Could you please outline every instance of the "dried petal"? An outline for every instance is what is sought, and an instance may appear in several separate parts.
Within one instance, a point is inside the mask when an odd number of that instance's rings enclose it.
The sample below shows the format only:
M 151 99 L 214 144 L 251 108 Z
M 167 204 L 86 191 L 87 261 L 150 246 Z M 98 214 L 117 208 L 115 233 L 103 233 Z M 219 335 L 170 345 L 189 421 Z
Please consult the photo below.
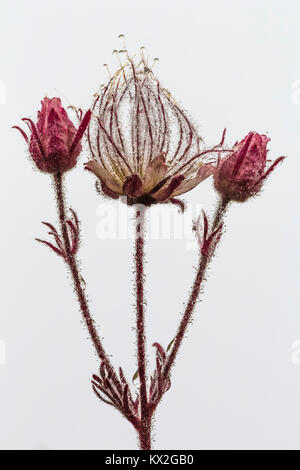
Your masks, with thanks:
M 187 192 L 195 188 L 199 184 L 203 181 L 210 176 L 214 174 L 216 168 L 214 165 L 210 164 L 205 164 L 201 165 L 195 177 L 189 180 L 184 180 L 180 186 L 173 192 L 173 196 L 177 196 Z

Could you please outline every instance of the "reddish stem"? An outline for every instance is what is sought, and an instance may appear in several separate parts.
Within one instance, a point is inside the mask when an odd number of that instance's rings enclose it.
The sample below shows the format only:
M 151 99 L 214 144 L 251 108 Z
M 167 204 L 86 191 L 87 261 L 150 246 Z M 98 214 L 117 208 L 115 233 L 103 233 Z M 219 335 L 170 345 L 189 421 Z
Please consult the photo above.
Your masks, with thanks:
M 151 416 L 149 416 L 148 420 L 143 420 L 142 424 L 138 430 L 139 439 L 140 443 L 140 450 L 151 450 Z
M 77 261 L 75 255 L 72 254 L 70 242 L 68 233 L 63 186 L 63 175 L 57 172 L 54 176 L 55 188 L 58 211 L 64 245 L 66 253 L 66 261 L 70 269 L 81 311 L 83 317 L 93 344 L 100 359 L 106 363 L 111 372 L 115 382 L 118 383 L 118 379 L 108 358 L 103 347 L 90 313 L 88 303 L 82 285 Z
M 172 349 L 165 364 L 163 372 L 165 378 L 168 376 L 176 358 L 192 316 L 196 304 L 206 272 L 208 266 L 214 254 L 216 247 L 216 245 L 210 255 L 202 255 L 199 266 L 185 312 L 179 326 Z M 216 211 L 211 231 L 212 234 L 217 229 L 221 222 L 229 204 L 229 200 L 221 199 Z
M 140 443 L 141 449 L 146 450 L 151 449 L 151 416 L 148 407 L 147 393 L 146 370 L 145 336 L 144 302 L 144 233 L 145 211 L 145 207 L 140 207 L 136 211 L 136 230 L 135 253 L 136 279 L 136 313 L 137 335 L 137 346 L 138 368 L 140 387 L 140 399 L 141 421 L 139 432 Z

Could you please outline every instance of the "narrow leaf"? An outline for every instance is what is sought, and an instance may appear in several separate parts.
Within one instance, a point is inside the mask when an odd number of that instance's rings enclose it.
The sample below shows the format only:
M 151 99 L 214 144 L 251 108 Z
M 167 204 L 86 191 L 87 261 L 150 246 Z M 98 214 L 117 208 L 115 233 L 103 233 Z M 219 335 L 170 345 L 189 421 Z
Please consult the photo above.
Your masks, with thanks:
M 139 375 L 139 371 L 137 370 L 133 376 L 132 381 L 133 382 L 137 379 Z
M 175 340 L 175 336 L 169 344 L 166 351 L 168 352 L 171 348 Z

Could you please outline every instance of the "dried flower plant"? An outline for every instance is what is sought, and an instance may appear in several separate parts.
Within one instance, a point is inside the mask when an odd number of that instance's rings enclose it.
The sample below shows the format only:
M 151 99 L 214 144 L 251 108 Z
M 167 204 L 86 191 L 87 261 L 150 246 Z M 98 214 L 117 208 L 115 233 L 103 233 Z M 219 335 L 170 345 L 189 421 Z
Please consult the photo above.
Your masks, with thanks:
M 266 136 L 251 132 L 247 137 L 230 149 L 224 147 L 225 130 L 219 143 L 207 149 L 187 114 L 166 89 L 162 88 L 146 58 L 143 47 L 139 59 L 131 58 L 126 50 L 115 51 L 121 66 L 96 96 L 91 110 L 82 119 L 82 110 L 77 111 L 80 124 L 77 130 L 62 107 L 59 98 L 44 98 L 36 125 L 28 118 L 22 119 L 29 125 L 30 137 L 19 127 L 15 126 L 22 134 L 29 146 L 29 151 L 35 164 L 40 170 L 51 174 L 54 180 L 60 226 L 60 231 L 50 223 L 42 222 L 50 231 L 51 241 L 36 239 L 46 245 L 62 258 L 70 270 L 83 317 L 100 362 L 99 373 L 92 378 L 92 386 L 97 398 L 117 409 L 135 428 L 139 437 L 140 449 L 151 450 L 151 430 L 153 416 L 160 401 L 171 385 L 171 371 L 193 313 L 210 263 L 221 239 L 224 215 L 232 201 L 244 202 L 259 193 L 266 178 L 284 158 L 278 158 L 266 171 L 267 144 L 269 140 Z M 64 187 L 64 173 L 75 166 L 82 148 L 81 141 L 85 131 L 92 158 L 84 167 L 96 175 L 98 190 L 106 197 L 117 199 L 122 195 L 128 205 L 136 205 L 135 248 L 135 272 L 137 355 L 139 391 L 135 396 L 122 368 L 115 369 L 105 351 L 91 315 L 76 256 L 79 248 L 80 232 L 79 220 L 75 211 L 70 209 L 71 216 L 67 216 Z M 215 188 L 219 195 L 219 203 L 211 223 L 203 210 L 193 227 L 199 246 L 199 264 L 186 307 L 174 339 L 166 350 L 159 343 L 155 343 L 156 357 L 156 368 L 149 377 L 146 368 L 145 296 L 144 289 L 145 276 L 144 267 L 144 232 L 145 218 L 150 206 L 159 203 L 174 203 L 184 209 L 184 202 L 177 197 L 197 187 L 208 176 L 213 176 Z M 120 57 L 126 57 L 122 64 Z

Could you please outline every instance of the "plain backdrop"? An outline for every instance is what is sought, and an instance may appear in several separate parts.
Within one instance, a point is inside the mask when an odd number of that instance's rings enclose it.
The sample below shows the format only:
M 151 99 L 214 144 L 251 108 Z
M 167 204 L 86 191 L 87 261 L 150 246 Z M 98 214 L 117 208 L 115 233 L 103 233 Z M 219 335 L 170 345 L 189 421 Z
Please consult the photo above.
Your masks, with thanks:
M 300 366 L 292 353 L 300 337 L 299 288 L 299 227 L 300 113 L 298 89 L 300 77 L 299 47 L 300 33 L 300 9 L 298 0 L 187 0 L 144 1 L 56 0 L 2 0 L 0 9 L 1 67 L 0 143 L 1 173 L 1 292 L 0 341 L 6 355 L 0 366 L 0 448 L 5 449 L 136 449 L 137 441 L 133 428 L 113 409 L 99 402 L 91 390 L 90 379 L 99 365 L 82 322 L 69 277 L 61 260 L 33 239 L 47 234 L 40 221 L 56 222 L 55 202 L 50 177 L 34 170 L 20 135 L 10 128 L 26 116 L 35 118 L 43 96 L 61 96 L 65 105 L 90 106 L 93 94 L 108 78 L 103 63 L 115 71 L 116 63 L 111 51 L 122 47 L 117 36 L 125 33 L 128 50 L 133 54 L 145 45 L 151 58 L 160 57 L 154 72 L 194 119 L 208 146 L 218 142 L 224 126 L 228 129 L 227 143 L 231 145 L 251 130 L 268 133 L 271 138 L 270 159 L 284 154 L 289 157 L 269 179 L 261 196 L 245 204 L 232 206 L 226 221 L 226 234 L 211 267 L 208 282 L 174 369 L 171 388 L 157 411 L 154 429 L 155 449 L 300 449 Z M 102 200 L 95 192 L 93 177 L 81 169 L 89 154 L 86 149 L 76 169 L 67 175 L 68 203 L 77 210 L 82 222 L 82 243 L 79 255 L 93 312 L 101 335 L 115 365 L 122 365 L 130 381 L 136 369 L 134 316 L 132 240 L 100 240 L 98 234 Z M 147 241 L 147 326 L 149 365 L 153 364 L 154 352 L 151 345 L 155 340 L 166 346 L 173 337 L 189 291 L 197 261 L 197 252 L 188 248 L 186 239 Z M 184 198 L 191 208 L 205 207 L 210 215 L 217 200 L 211 182 L 207 181 Z

